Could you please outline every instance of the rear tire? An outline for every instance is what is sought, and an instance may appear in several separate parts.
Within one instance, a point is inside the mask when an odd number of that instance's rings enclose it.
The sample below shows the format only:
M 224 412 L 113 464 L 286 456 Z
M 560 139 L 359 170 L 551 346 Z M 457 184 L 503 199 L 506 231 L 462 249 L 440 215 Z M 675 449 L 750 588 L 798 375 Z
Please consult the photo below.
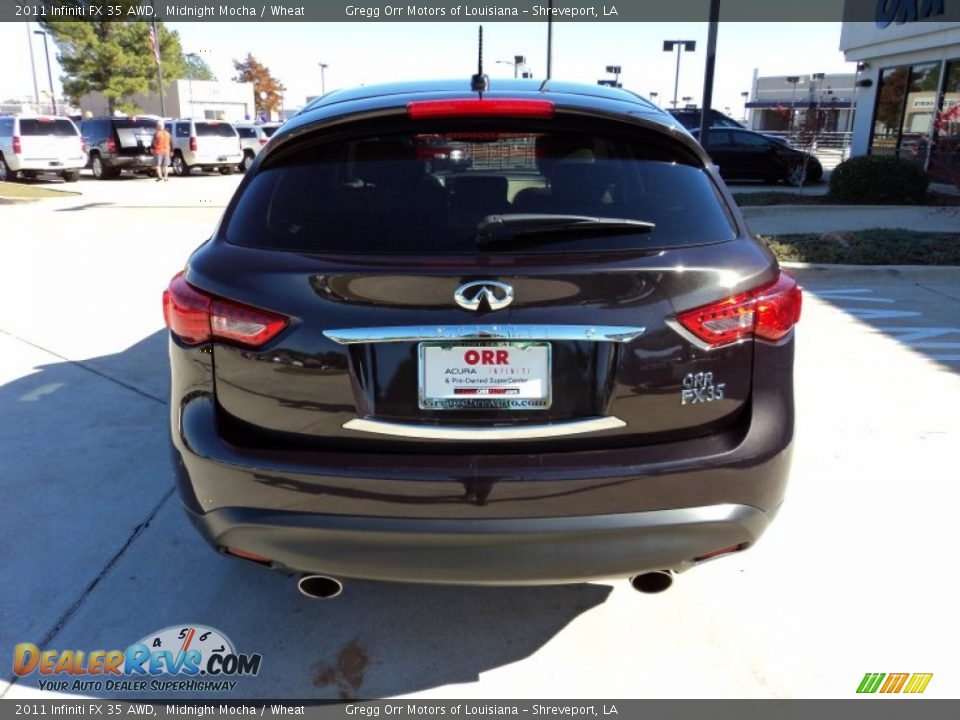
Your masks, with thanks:
M 245 152 L 244 157 L 242 161 L 239 165 L 240 172 L 245 172 L 249 170 L 253 163 L 254 159 L 253 153 L 248 151 L 249 152 Z
M 77 182 L 80 177 L 80 170 L 72 170 L 70 171 L 65 171 L 62 175 L 64 181 L 70 183 Z
M 220 174 L 225 175 L 233 174 L 234 168 L 230 166 L 224 166 L 219 168 L 219 170 Z
M 6 163 L 4 158 L 0 155 L 0 182 L 15 182 L 19 177 L 19 173 L 10 169 Z
M 121 174 L 119 170 L 109 168 L 103 161 L 99 154 L 95 154 L 91 158 L 90 162 L 91 170 L 95 178 L 99 180 L 105 180 L 114 178 Z
M 798 163 L 787 170 L 785 181 L 788 184 L 795 187 L 799 187 L 803 185 L 807 182 L 807 173 L 806 169 L 802 163 Z
M 172 158 L 172 166 L 173 174 L 179 177 L 184 177 L 190 174 L 191 168 L 184 160 L 183 156 L 179 152 Z

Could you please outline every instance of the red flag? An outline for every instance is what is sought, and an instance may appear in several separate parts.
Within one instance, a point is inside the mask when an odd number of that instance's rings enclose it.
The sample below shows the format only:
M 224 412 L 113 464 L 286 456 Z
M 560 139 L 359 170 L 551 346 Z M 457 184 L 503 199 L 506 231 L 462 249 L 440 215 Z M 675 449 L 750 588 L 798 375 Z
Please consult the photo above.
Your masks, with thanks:
M 156 63 L 160 65 L 161 61 L 160 50 L 155 27 L 152 23 L 149 28 L 149 38 L 151 49 L 155 58 Z

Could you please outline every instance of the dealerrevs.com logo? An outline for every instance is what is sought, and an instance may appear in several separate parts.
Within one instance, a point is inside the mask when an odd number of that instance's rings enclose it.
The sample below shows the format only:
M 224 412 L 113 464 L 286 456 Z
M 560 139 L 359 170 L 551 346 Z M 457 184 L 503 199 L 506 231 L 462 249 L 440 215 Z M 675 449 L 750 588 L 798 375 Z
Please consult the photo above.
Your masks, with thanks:
M 14 647 L 13 669 L 16 676 L 22 677 L 37 673 L 45 678 L 38 681 L 40 690 L 84 692 L 164 692 L 233 691 L 237 684 L 236 677 L 258 675 L 261 663 L 261 654 L 237 654 L 232 643 L 222 632 L 198 624 L 169 627 L 146 637 L 122 650 L 69 650 L 41 649 L 33 643 L 21 643 Z

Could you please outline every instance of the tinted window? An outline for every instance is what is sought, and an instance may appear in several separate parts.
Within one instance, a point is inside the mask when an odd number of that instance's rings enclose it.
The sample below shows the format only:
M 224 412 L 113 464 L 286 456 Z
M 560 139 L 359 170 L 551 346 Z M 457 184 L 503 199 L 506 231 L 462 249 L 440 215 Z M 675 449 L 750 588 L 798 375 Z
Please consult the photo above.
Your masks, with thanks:
M 156 131 L 156 119 L 138 118 L 122 118 L 113 121 L 114 127 L 118 129 L 137 128 L 144 128 L 152 131 Z
M 256 129 L 240 127 L 236 129 L 238 134 L 241 138 L 250 139 L 255 139 L 257 136 Z
M 711 129 L 708 133 L 709 151 L 719 151 L 717 150 L 727 151 L 735 149 L 734 144 L 729 131 L 723 130 Z
M 190 137 L 190 128 L 189 124 L 185 123 L 177 123 L 176 126 L 176 137 L 181 138 L 186 138 Z
M 262 128 L 264 133 L 267 137 L 271 137 L 280 127 L 274 126 L 266 126 Z
M 231 124 L 225 123 L 213 123 L 197 122 L 195 124 L 197 137 L 236 137 L 236 132 Z
M 291 153 L 286 164 L 265 169 L 254 177 L 228 221 L 227 240 L 240 245 L 312 252 L 431 253 L 476 251 L 477 224 L 487 216 L 516 213 L 572 214 L 643 220 L 657 224 L 653 233 L 632 236 L 568 237 L 561 241 L 526 246 L 535 251 L 647 248 L 716 242 L 731 238 L 734 231 L 704 170 L 689 165 L 671 148 L 633 136 L 626 140 L 586 134 L 497 131 L 486 130 L 440 134 L 391 134 L 321 145 Z M 523 250 L 522 243 L 510 243 L 509 250 Z
M 21 118 L 20 123 L 20 134 L 23 136 L 77 136 L 77 130 L 71 121 L 64 119 L 31 119 Z

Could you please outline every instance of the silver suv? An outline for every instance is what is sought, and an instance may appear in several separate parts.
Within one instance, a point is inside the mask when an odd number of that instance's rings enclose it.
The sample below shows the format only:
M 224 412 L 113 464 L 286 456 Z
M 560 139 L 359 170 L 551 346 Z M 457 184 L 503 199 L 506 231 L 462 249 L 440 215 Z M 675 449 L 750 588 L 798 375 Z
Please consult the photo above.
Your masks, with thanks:
M 188 175 L 194 168 L 199 167 L 205 170 L 217 169 L 223 174 L 230 174 L 243 159 L 240 139 L 234 126 L 229 122 L 214 120 L 177 119 L 164 123 L 171 136 L 172 168 L 175 175 L 182 176 Z
M 235 127 L 240 137 L 243 154 L 243 158 L 239 166 L 243 172 L 249 169 L 260 150 L 282 123 L 255 124 L 251 123 L 237 123 Z
M 86 165 L 87 157 L 81 136 L 76 126 L 69 118 L 49 116 L 16 116 L 0 116 L 0 181 L 13 181 L 19 178 L 33 178 L 40 174 L 57 174 L 69 183 L 79 180 L 80 170 Z

